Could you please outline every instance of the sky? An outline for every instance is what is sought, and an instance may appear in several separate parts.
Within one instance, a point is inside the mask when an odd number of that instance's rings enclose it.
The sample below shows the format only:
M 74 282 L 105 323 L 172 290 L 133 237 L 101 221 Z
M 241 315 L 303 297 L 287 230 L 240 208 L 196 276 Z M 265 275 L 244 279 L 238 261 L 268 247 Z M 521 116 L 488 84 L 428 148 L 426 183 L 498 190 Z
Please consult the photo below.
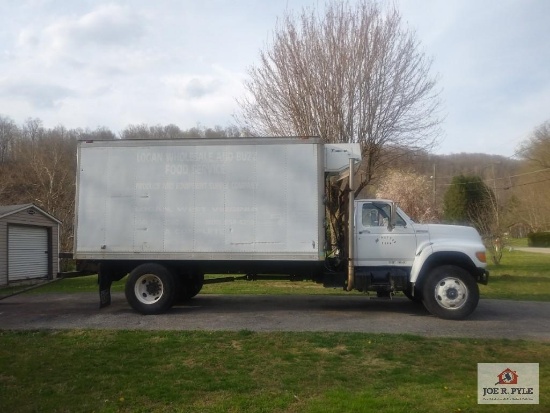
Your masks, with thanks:
M 117 133 L 130 124 L 166 125 L 175 124 L 183 129 L 232 125 L 239 108 L 236 100 L 245 94 L 243 83 L 251 66 L 258 64 L 260 50 L 268 50 L 272 33 L 285 11 L 298 12 L 304 7 L 324 8 L 325 0 L 78 0 L 0 0 L 0 115 L 10 118 L 21 126 L 27 118 L 40 118 L 45 127 L 90 128 L 106 127 Z M 535 128 L 550 118 L 550 0 L 394 0 L 405 23 L 415 31 L 423 51 L 433 59 L 432 74 L 438 77 L 444 118 L 440 142 L 433 152 L 441 154 L 472 152 L 514 156 L 520 143 L 527 139 Z

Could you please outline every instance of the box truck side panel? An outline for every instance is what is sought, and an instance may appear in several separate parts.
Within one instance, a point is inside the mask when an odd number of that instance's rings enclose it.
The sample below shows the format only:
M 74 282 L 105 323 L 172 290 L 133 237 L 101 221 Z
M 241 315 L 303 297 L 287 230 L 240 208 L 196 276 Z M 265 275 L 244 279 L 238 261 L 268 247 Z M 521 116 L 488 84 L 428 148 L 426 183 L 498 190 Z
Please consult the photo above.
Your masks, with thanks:
M 240 140 L 228 143 L 192 140 L 169 143 L 165 141 L 126 141 L 81 143 L 79 150 L 76 255 L 82 259 L 157 259 L 319 260 L 323 257 L 322 195 L 323 158 L 319 144 L 295 140 L 287 144 Z

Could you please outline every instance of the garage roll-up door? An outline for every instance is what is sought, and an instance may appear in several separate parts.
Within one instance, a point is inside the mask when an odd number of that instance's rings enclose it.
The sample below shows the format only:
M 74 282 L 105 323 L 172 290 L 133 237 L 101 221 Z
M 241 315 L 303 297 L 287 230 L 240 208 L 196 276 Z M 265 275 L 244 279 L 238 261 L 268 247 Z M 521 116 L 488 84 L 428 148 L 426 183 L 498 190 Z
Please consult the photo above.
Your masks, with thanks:
M 41 227 L 9 225 L 8 230 L 8 280 L 10 281 L 46 277 L 48 276 L 48 235 L 47 228 Z

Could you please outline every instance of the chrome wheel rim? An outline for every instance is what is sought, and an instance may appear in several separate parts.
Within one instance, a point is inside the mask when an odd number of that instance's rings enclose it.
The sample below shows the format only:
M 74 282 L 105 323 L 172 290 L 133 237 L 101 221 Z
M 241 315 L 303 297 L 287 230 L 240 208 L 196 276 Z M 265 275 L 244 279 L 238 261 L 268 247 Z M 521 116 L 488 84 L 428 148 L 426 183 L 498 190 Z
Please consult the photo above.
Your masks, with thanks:
M 468 288 L 460 279 L 453 277 L 445 277 L 436 284 L 434 291 L 436 302 L 443 308 L 450 310 L 457 310 L 463 307 L 466 303 L 468 299 Z

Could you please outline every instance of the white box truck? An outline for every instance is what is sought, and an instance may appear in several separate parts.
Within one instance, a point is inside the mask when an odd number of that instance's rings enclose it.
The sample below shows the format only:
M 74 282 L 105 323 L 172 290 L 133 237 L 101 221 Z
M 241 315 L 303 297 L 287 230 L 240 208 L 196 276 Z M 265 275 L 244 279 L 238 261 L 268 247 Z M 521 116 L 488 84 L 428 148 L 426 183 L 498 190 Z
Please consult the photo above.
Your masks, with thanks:
M 166 311 L 176 302 L 189 299 L 199 293 L 205 281 L 204 274 L 243 274 L 248 278 L 268 275 L 287 276 L 293 279 L 310 279 L 330 287 L 376 292 L 380 296 L 390 296 L 400 290 L 413 300 L 421 300 L 430 312 L 442 318 L 463 319 L 476 308 L 479 298 L 478 282 L 486 284 L 488 277 L 485 261 L 485 249 L 476 230 L 469 227 L 416 224 L 390 200 L 350 200 L 349 256 L 339 257 L 329 253 L 325 243 L 325 184 L 328 177 L 351 168 L 360 158 L 359 144 L 324 144 L 317 138 L 226 138 L 214 139 L 81 141 L 78 147 L 78 157 L 74 255 L 79 267 L 98 269 L 101 307 L 110 304 L 110 285 L 128 274 L 125 291 L 128 304 L 142 314 L 156 314 Z M 206 280 L 216 282 L 236 279 L 227 277 Z

